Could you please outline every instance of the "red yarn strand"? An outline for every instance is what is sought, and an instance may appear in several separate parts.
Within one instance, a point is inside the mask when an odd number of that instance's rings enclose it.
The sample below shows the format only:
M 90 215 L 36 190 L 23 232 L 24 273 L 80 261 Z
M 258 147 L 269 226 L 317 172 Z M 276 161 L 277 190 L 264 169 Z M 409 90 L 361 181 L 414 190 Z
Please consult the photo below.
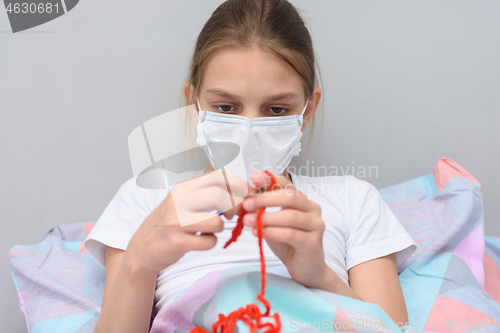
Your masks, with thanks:
M 256 218 L 256 224 L 260 256 L 261 270 L 261 289 L 257 299 L 266 306 L 266 311 L 263 315 L 258 306 L 252 303 L 247 305 L 246 308 L 241 307 L 230 313 L 227 317 L 223 314 L 219 314 L 219 320 L 212 325 L 212 333 L 232 333 L 238 320 L 241 320 L 247 324 L 251 333 L 259 333 L 258 329 L 268 328 L 260 333 L 279 333 L 281 329 L 280 315 L 276 313 L 271 316 L 269 315 L 271 309 L 269 301 L 264 297 L 266 280 L 266 268 L 262 246 L 263 232 L 263 224 L 261 218 L 262 213 L 265 211 L 265 207 L 258 210 Z M 225 243 L 224 248 L 235 242 L 242 232 L 243 226 L 243 216 L 247 213 L 241 206 L 238 219 L 237 224 L 233 230 L 231 238 Z M 271 178 L 271 183 L 270 190 L 273 190 L 276 185 L 276 177 L 266 169 L 265 171 Z M 211 333 L 201 327 L 197 326 L 190 330 L 190 333 Z M 262 322 L 261 318 L 274 318 L 276 324 Z

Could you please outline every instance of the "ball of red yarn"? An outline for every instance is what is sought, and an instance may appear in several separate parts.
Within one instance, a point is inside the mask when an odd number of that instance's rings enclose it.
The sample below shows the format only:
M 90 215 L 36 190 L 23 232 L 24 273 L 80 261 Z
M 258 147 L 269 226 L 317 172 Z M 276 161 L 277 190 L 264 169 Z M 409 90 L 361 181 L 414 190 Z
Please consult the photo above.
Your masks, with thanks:
M 232 333 L 237 321 L 241 320 L 249 326 L 249 330 L 253 333 L 278 333 L 281 329 L 281 323 L 279 314 L 277 313 L 270 315 L 270 303 L 264 298 L 266 280 L 265 275 L 265 264 L 262 246 L 262 231 L 263 227 L 261 215 L 266 208 L 262 208 L 257 211 L 256 225 L 258 236 L 258 241 L 260 253 L 261 271 L 261 290 L 257 298 L 260 302 L 264 304 L 266 308 L 266 312 L 262 314 L 258 306 L 252 303 L 238 309 L 234 311 L 227 316 L 219 313 L 219 320 L 212 325 L 212 333 Z M 238 218 L 237 224 L 233 230 L 231 238 L 225 243 L 224 248 L 233 242 L 235 242 L 241 233 L 243 228 L 243 216 L 247 213 L 241 206 Z M 265 171 L 271 178 L 271 185 L 270 190 L 273 190 L 276 185 L 276 177 L 266 169 Z M 197 326 L 190 330 L 190 333 L 211 333 L 201 327 Z M 268 322 L 262 322 L 262 318 L 274 318 L 275 324 Z

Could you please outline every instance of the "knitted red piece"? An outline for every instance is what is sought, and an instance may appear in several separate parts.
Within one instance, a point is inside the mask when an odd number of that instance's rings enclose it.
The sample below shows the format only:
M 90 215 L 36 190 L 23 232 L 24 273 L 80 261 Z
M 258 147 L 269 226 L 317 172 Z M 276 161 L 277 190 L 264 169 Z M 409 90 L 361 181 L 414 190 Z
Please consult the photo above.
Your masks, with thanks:
M 212 333 L 232 333 L 237 321 L 242 320 L 248 325 L 251 332 L 256 333 L 261 332 L 256 330 L 256 328 L 260 329 L 267 328 L 261 333 L 279 333 L 281 329 L 281 322 L 278 312 L 270 317 L 270 303 L 264 298 L 266 278 L 265 277 L 265 264 L 262 246 L 262 230 L 263 226 L 261 218 L 261 214 L 265 211 L 265 207 L 258 210 L 256 218 L 256 225 L 258 236 L 258 241 L 260 253 L 261 271 L 261 290 L 257 298 L 266 308 L 266 312 L 262 315 L 259 308 L 256 304 L 248 304 L 245 308 L 241 307 L 228 315 L 219 314 L 219 321 L 212 325 Z M 232 230 L 232 236 L 223 247 L 225 248 L 231 243 L 236 241 L 240 234 L 243 228 L 243 217 L 247 212 L 241 207 L 236 227 Z M 190 333 L 211 333 L 200 326 L 198 326 L 190 330 Z M 265 171 L 271 178 L 271 184 L 270 191 L 276 186 L 276 179 L 273 174 L 266 170 Z M 263 318 L 271 318 L 275 318 L 275 326 L 271 323 L 265 323 L 260 320 Z

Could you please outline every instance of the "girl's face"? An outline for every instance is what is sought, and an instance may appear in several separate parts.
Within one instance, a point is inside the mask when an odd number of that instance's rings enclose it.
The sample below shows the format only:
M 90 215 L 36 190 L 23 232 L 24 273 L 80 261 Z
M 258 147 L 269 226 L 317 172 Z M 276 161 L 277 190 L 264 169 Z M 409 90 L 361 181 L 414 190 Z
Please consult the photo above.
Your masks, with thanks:
M 194 88 L 192 84 L 185 91 L 186 99 L 196 104 L 196 98 L 198 98 L 202 110 L 245 116 L 249 118 L 260 117 L 274 117 L 300 114 L 307 102 L 301 77 L 287 61 L 277 55 L 262 51 L 259 47 L 250 49 L 228 49 L 220 50 L 213 54 L 203 74 L 200 86 L 200 92 L 198 96 L 194 95 Z M 304 120 L 302 130 L 304 130 L 317 107 L 321 94 L 320 88 L 316 87 L 303 116 Z

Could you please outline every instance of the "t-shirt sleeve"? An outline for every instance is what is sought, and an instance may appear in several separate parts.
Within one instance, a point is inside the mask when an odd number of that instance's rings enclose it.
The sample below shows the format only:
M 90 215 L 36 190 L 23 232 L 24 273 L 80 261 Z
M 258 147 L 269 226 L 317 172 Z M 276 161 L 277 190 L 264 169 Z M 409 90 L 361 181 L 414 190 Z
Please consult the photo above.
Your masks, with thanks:
M 352 267 L 366 261 L 388 255 L 392 253 L 396 253 L 396 265 L 398 266 L 411 256 L 418 246 L 411 236 L 405 229 L 385 201 L 378 190 L 371 183 L 349 175 L 349 211 L 350 219 L 348 236 L 346 242 L 346 266 L 348 270 Z
M 146 189 L 141 187 L 136 184 L 136 177 L 132 177 L 123 184 L 102 213 L 84 242 L 84 247 L 105 267 L 105 245 L 125 251 L 131 238 L 142 223 L 161 202 L 166 196 L 166 189 Z

